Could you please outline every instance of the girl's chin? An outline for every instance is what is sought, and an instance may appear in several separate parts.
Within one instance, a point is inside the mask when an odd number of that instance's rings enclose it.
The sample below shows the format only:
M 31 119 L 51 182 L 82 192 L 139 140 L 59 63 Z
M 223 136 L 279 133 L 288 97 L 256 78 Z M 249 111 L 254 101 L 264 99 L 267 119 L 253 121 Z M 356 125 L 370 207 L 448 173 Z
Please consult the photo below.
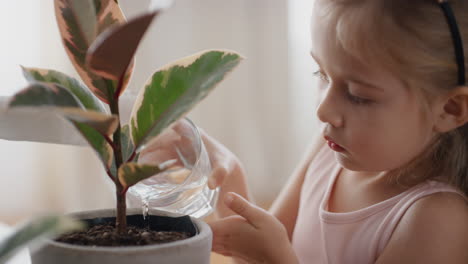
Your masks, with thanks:
M 361 164 L 352 158 L 351 156 L 347 155 L 345 155 L 349 153 L 335 153 L 335 157 L 338 163 L 344 168 L 351 171 L 369 171 L 369 168 L 366 167 Z
M 342 167 L 350 171 L 367 172 L 379 172 L 390 171 L 395 169 L 397 169 L 393 167 L 377 166 L 375 165 L 380 165 L 376 163 L 377 162 L 367 164 L 367 166 L 353 159 L 353 157 L 348 155 L 344 155 L 343 153 L 335 153 L 335 156 L 336 160 L 340 165 Z

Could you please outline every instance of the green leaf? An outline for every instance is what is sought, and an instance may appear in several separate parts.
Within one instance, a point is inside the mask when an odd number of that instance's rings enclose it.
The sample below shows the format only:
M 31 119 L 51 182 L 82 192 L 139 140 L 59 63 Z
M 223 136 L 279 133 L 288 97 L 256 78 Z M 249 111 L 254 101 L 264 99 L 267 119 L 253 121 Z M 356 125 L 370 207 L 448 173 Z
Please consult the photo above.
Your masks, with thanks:
M 112 159 L 112 161 L 111 165 L 109 169 L 109 173 L 111 174 L 113 179 L 117 179 L 118 175 L 117 172 L 117 168 L 116 164 L 115 159 Z
M 123 161 L 127 161 L 130 157 L 132 154 L 134 150 L 134 145 L 132 139 L 130 135 L 130 129 L 128 124 L 127 124 L 122 127 L 121 132 L 122 147 Z
M 30 82 L 40 82 L 55 83 L 61 85 L 77 97 L 82 104 L 86 109 L 103 113 L 108 113 L 104 106 L 90 91 L 86 86 L 79 81 L 65 74 L 58 71 L 46 69 L 32 68 L 22 67 L 23 73 L 26 79 Z
M 122 23 L 126 21 L 124 20 L 120 20 L 115 17 L 113 13 L 106 13 L 105 15 L 103 14 L 101 18 L 100 16 L 99 23 L 99 35 L 105 31 L 113 27 L 113 26 L 117 26 Z
M 96 153 L 100 159 L 106 169 L 111 171 L 111 173 L 115 173 L 115 171 L 113 172 L 111 167 L 114 161 L 113 148 L 109 144 L 103 134 L 101 133 L 93 127 L 87 124 L 76 121 L 71 120 L 71 121 L 77 129 L 86 140 Z M 114 176 L 116 174 L 111 174 Z
M 108 141 L 110 140 L 109 136 L 116 130 L 118 124 L 117 119 L 114 115 L 112 120 L 107 121 L 107 125 L 111 122 L 113 123 L 106 127 L 104 121 L 101 125 L 97 124 L 92 124 L 88 119 L 83 122 L 77 121 L 79 119 L 68 115 L 66 117 L 75 127 L 92 148 L 104 166 L 105 170 L 109 170 L 112 176 L 115 177 L 117 176 L 117 169 L 115 163 L 114 154 L 114 150 Z
M 36 82 L 38 83 L 33 83 L 28 86 L 14 95 L 12 97 L 9 103 L 9 107 L 42 107 L 46 106 L 53 107 L 59 107 L 84 108 L 84 107 L 77 98 L 66 89 L 60 85 L 52 83 L 46 83 Z
M 43 216 L 30 222 L 18 229 L 4 240 L 0 242 L 0 263 L 4 263 L 16 253 L 23 248 L 36 241 L 40 238 L 51 238 L 59 235 L 63 233 L 75 230 L 81 229 L 85 226 L 82 223 L 65 216 Z
M 113 158 L 113 150 L 105 138 L 115 132 L 119 121 L 117 116 L 104 114 L 92 111 L 85 111 L 78 99 L 66 89 L 57 84 L 51 83 L 42 83 L 39 82 L 31 84 L 26 88 L 13 96 L 8 107 L 25 107 L 33 113 L 40 109 L 46 108 L 46 109 L 57 113 L 65 118 L 73 124 L 96 152 L 103 163 L 106 169 L 111 169 Z
M 100 134 L 108 136 L 115 132 L 119 123 L 117 115 L 110 115 L 99 113 L 100 112 L 85 111 L 75 108 L 64 108 L 60 110 L 61 114 L 70 121 L 73 121 L 86 124 L 94 129 L 100 133 Z
M 51 111 L 54 111 L 70 120 L 88 124 L 104 135 L 108 135 L 116 130 L 118 124 L 118 120 L 117 116 L 108 115 L 93 111 L 86 111 L 80 101 L 69 91 L 60 85 L 53 83 L 36 82 L 31 84 L 11 97 L 9 104 L 9 107 L 25 107 L 32 111 L 36 111 L 39 109 L 47 108 Z
M 102 3 L 100 3 L 104 0 L 92 0 L 94 1 L 94 5 L 96 13 L 97 14 L 99 14 L 101 12 L 102 8 Z
M 120 79 L 133 59 L 136 51 L 144 35 L 157 13 L 158 12 L 153 12 L 135 18 L 124 24 L 112 28 L 100 35 L 88 50 L 87 58 L 86 58 L 88 67 L 94 71 L 97 74 L 105 78 L 116 80 Z M 123 92 L 121 89 L 119 96 Z
M 54 0 L 55 4 L 55 12 L 60 32 L 65 49 L 75 68 L 86 85 L 101 101 L 108 103 L 113 99 L 113 95 L 117 88 L 117 82 L 109 79 L 103 78 L 95 74 L 85 66 L 85 62 L 86 54 L 88 49 L 95 38 L 91 42 L 81 33 L 85 27 L 83 24 L 84 17 L 88 17 L 86 12 L 78 10 L 86 10 L 77 8 L 73 2 L 80 2 L 73 0 Z M 97 30 L 98 34 L 113 26 L 124 22 L 125 18 L 118 4 L 114 1 L 106 0 L 101 1 L 89 0 L 85 1 L 91 1 L 96 13 L 96 17 L 85 22 L 93 24 Z M 131 67 L 129 67 L 126 75 L 129 77 L 124 80 L 123 87 L 127 86 L 133 67 L 133 62 Z
M 86 112 L 79 109 L 72 109 L 61 109 L 62 115 L 73 124 L 78 131 L 93 149 L 103 164 L 106 170 L 110 170 L 111 173 L 115 178 L 116 174 L 116 170 L 114 162 L 114 151 L 111 145 L 109 136 L 114 133 L 118 126 L 118 117 L 114 115 L 106 115 L 96 112 Z
M 205 98 L 208 94 L 233 68 L 237 66 L 241 59 L 239 55 L 233 52 L 212 50 L 193 55 L 175 62 L 156 72 L 139 94 L 134 105 L 130 122 L 133 141 L 138 151 L 146 144 L 172 123 L 182 117 L 201 100 Z
M 127 188 L 132 186 L 140 181 L 150 177 L 165 170 L 176 162 L 176 160 L 170 160 L 158 165 L 138 164 L 133 162 L 125 163 L 119 168 L 118 173 L 119 180 L 123 187 Z
M 68 0 L 69 5 L 70 3 L 71 10 L 77 21 L 78 28 L 80 35 L 86 42 L 89 46 L 93 42 L 97 35 L 97 26 L 95 21 L 97 21 L 96 10 L 94 4 L 92 0 L 78 0 L 80 1 L 72 0 Z

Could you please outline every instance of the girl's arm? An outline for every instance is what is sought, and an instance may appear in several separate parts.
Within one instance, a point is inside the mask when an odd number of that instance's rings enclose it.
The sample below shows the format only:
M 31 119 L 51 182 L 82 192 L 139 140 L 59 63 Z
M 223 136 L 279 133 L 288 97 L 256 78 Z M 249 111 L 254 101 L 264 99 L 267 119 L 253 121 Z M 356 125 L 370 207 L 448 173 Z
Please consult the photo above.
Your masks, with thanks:
M 278 197 L 274 202 L 269 211 L 285 226 L 289 239 L 291 240 L 296 221 L 299 205 L 301 189 L 307 169 L 314 158 L 321 148 L 324 146 L 325 142 L 324 138 L 320 135 L 311 145 L 308 150 L 302 161 L 293 173 L 285 187 L 283 188 Z

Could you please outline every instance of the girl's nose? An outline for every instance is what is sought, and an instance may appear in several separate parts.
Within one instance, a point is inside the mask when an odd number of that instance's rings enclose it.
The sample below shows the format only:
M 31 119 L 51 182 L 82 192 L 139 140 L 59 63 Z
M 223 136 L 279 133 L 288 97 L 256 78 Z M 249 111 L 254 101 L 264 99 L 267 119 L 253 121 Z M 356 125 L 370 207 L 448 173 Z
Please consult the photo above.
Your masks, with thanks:
M 343 126 L 343 118 L 341 114 L 339 105 L 338 100 L 334 95 L 330 86 L 327 91 L 325 91 L 322 99 L 317 109 L 317 115 L 320 121 L 327 123 L 336 128 Z

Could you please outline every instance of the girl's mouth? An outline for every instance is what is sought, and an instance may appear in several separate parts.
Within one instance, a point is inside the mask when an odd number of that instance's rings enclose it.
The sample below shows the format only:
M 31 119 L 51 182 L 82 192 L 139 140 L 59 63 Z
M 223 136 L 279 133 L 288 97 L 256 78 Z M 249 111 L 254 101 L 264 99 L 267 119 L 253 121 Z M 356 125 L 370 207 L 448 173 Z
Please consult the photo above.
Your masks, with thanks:
M 345 149 L 331 140 L 329 137 L 325 136 L 325 140 L 326 140 L 329 147 L 333 150 L 337 152 L 343 152 Z

